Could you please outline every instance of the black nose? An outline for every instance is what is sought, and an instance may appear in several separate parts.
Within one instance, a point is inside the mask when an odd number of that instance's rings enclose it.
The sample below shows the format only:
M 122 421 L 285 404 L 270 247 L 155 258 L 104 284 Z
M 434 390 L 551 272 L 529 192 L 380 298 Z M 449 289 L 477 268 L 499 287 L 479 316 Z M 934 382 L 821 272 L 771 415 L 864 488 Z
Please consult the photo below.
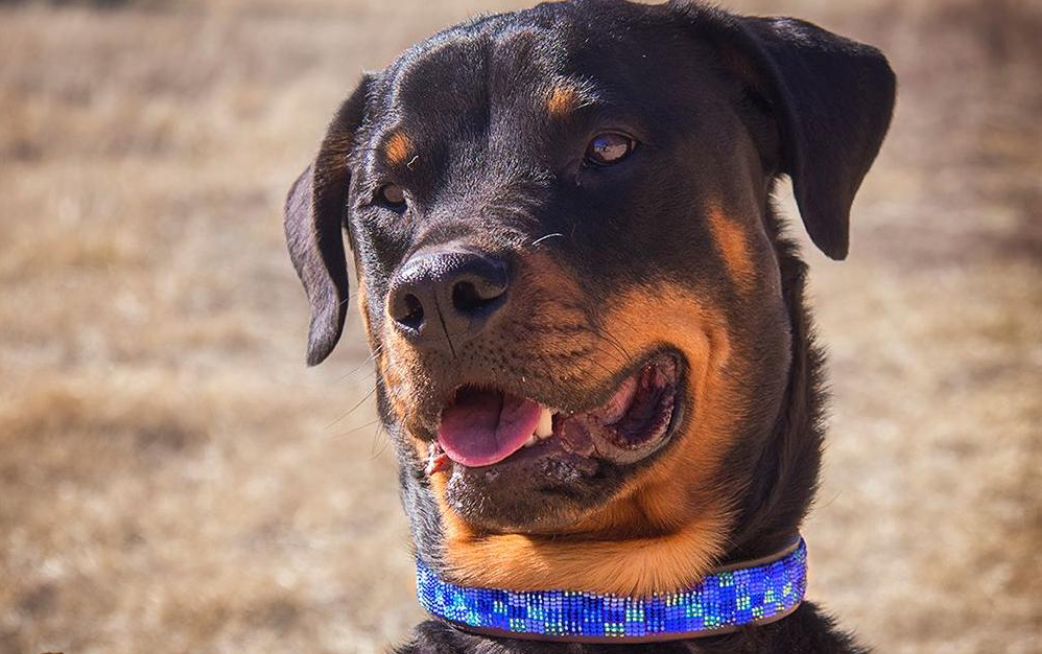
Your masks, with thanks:
M 501 260 L 477 253 L 460 251 L 445 251 L 418 255 L 404 265 L 393 279 L 388 299 L 390 314 L 398 328 L 419 346 L 437 348 L 444 347 L 454 354 L 456 348 L 481 331 L 506 302 L 509 277 L 507 264 Z

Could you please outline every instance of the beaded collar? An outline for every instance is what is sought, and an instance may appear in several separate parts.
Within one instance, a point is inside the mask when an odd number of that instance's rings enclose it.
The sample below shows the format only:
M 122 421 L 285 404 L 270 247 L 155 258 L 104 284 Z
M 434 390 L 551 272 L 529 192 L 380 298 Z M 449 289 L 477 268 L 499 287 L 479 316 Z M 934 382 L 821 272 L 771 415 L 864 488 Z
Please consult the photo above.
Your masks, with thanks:
M 482 634 L 520 639 L 572 642 L 647 642 L 685 639 L 726 634 L 748 625 L 762 625 L 782 619 L 794 611 L 803 599 L 806 587 L 806 545 L 801 538 L 782 552 L 766 558 L 713 570 L 697 585 L 687 590 L 641 598 L 555 590 L 523 592 L 462 586 L 443 581 L 422 561 L 417 560 L 417 592 L 420 603 L 428 612 L 464 630 Z

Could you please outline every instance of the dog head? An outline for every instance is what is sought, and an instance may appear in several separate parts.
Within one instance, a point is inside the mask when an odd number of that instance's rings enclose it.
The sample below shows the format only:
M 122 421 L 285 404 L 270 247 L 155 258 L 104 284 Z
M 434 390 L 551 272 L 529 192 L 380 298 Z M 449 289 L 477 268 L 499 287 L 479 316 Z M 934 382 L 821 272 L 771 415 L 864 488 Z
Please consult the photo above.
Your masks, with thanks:
M 495 557 L 513 554 L 546 564 L 556 556 L 588 568 L 602 543 L 676 540 L 677 579 L 647 571 L 603 590 L 666 590 L 721 553 L 787 403 L 797 337 L 783 277 L 784 250 L 768 205 L 775 178 L 790 175 L 803 222 L 814 243 L 834 259 L 847 255 L 850 204 L 885 135 L 894 101 L 894 78 L 880 52 L 794 19 L 741 18 L 686 2 L 650 7 L 613 0 L 578 0 L 473 20 L 415 45 L 385 70 L 367 75 L 335 116 L 315 161 L 294 184 L 286 206 L 289 251 L 312 304 L 308 363 L 322 362 L 341 336 L 350 286 L 341 229 L 347 229 L 358 278 L 358 303 L 377 364 L 380 413 L 395 441 L 420 549 L 454 570 L 457 577 L 525 587 L 524 573 L 492 581 L 483 571 Z M 576 586 L 577 570 L 559 583 Z

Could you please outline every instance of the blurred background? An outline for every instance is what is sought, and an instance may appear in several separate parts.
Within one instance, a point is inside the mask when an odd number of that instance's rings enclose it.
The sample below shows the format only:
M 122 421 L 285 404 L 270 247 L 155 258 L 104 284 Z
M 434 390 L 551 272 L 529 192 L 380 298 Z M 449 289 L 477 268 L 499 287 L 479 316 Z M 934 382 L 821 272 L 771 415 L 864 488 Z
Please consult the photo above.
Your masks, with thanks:
M 332 359 L 316 370 L 303 366 L 307 306 L 284 249 L 280 207 L 290 183 L 313 156 L 330 115 L 364 69 L 384 67 L 405 45 L 467 16 L 516 6 L 502 0 L 115 1 L 0 3 L 0 653 L 380 652 L 418 621 L 407 536 L 388 442 L 375 421 L 372 372 L 353 306 L 347 334 Z M 834 264 L 807 247 L 820 338 L 831 349 L 832 420 L 821 494 L 806 530 L 812 553 L 811 595 L 881 653 L 1039 653 L 1042 649 L 1042 6 L 1034 0 L 790 0 L 735 0 L 725 5 L 739 12 L 795 15 L 883 48 L 899 75 L 900 91 L 893 131 L 855 206 L 851 259 Z

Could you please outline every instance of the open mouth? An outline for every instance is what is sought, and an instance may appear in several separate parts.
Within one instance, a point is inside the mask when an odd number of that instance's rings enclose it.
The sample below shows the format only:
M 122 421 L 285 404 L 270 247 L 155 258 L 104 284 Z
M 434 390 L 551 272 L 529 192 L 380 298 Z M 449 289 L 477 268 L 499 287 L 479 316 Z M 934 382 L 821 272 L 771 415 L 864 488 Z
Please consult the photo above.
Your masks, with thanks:
M 444 468 L 451 461 L 467 467 L 491 466 L 533 451 L 560 450 L 586 457 L 598 457 L 618 463 L 632 463 L 650 455 L 667 440 L 675 412 L 679 379 L 679 363 L 673 355 L 663 354 L 652 358 L 623 380 L 603 404 L 584 412 L 567 413 L 550 408 L 532 399 L 517 396 L 501 390 L 465 386 L 458 390 L 454 398 L 443 410 L 436 443 L 431 446 L 428 474 Z

